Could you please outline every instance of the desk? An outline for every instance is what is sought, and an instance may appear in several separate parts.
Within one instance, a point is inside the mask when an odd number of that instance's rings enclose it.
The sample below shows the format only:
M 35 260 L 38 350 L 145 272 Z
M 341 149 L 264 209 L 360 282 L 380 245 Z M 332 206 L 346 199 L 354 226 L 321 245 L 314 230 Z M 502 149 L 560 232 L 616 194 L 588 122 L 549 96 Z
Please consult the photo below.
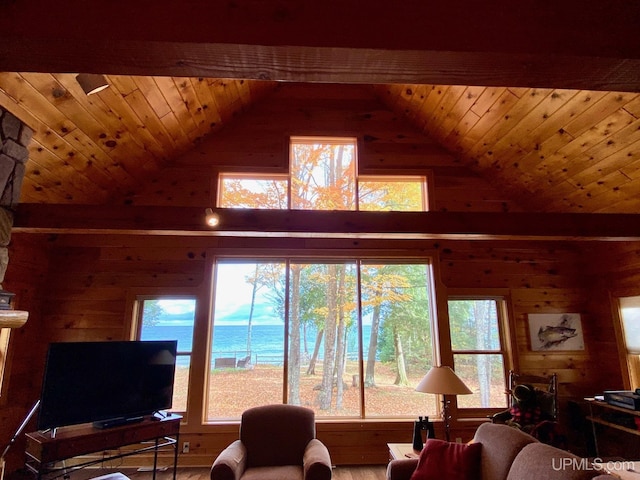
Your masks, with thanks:
M 389 451 L 389 460 L 393 460 L 411 458 L 418 458 L 420 453 L 420 452 L 414 450 L 412 443 L 389 443 L 387 444 Z
M 150 451 L 154 452 L 153 476 L 155 480 L 158 450 L 164 447 L 171 446 L 174 450 L 173 480 L 175 480 L 178 455 L 178 446 L 181 415 L 170 414 L 164 418 L 146 417 L 141 422 L 104 429 L 98 429 L 89 424 L 59 428 L 53 436 L 52 431 L 27 433 L 26 460 L 26 468 L 37 474 L 39 480 L 44 475 L 51 479 L 85 467 L 106 461 Z M 97 460 L 80 460 L 80 463 L 67 467 L 56 467 L 56 463 L 67 459 L 137 444 L 151 440 L 152 445 L 148 446 L 141 445 L 129 451 L 101 457 Z
M 635 436 L 640 436 L 640 430 L 609 421 L 603 418 L 603 412 L 627 414 L 630 417 L 640 417 L 640 411 L 615 406 L 593 398 L 584 399 L 588 402 L 590 414 L 586 418 L 591 422 L 595 445 L 596 455 L 600 455 L 597 434 L 595 428 L 595 424 L 599 424 L 614 429 L 622 431 Z

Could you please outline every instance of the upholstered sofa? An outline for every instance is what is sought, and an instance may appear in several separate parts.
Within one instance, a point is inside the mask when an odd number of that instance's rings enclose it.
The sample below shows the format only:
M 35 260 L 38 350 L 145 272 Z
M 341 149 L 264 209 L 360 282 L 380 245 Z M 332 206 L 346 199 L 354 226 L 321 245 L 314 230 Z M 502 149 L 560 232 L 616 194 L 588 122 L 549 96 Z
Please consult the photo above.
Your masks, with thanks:
M 615 477 L 603 474 L 599 464 L 589 463 L 566 451 L 542 443 L 531 436 L 515 428 L 509 426 L 489 423 L 480 424 L 473 441 L 482 444 L 480 459 L 480 470 L 482 480 L 596 480 L 614 479 Z M 418 458 L 392 460 L 387 467 L 387 480 L 409 480 L 418 464 Z

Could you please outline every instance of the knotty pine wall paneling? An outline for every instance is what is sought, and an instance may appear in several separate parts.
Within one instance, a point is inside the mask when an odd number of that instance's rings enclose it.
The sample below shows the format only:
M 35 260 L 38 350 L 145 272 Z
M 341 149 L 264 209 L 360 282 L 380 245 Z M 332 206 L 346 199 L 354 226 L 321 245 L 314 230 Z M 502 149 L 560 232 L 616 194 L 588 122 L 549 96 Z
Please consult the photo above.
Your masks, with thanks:
M 4 448 L 40 395 L 40 388 L 49 335 L 42 315 L 44 306 L 42 301 L 47 289 L 46 281 L 49 259 L 49 243 L 46 237 L 39 235 L 25 236 L 13 235 L 9 247 L 9 262 L 2 288 L 16 294 L 12 302 L 15 309 L 29 311 L 29 317 L 26 324 L 20 328 L 11 330 L 7 362 L 0 406 L 0 444 Z M 6 471 L 11 472 L 24 463 L 24 437 L 19 437 L 6 458 Z M 34 426 L 33 420 L 29 425 L 32 430 Z

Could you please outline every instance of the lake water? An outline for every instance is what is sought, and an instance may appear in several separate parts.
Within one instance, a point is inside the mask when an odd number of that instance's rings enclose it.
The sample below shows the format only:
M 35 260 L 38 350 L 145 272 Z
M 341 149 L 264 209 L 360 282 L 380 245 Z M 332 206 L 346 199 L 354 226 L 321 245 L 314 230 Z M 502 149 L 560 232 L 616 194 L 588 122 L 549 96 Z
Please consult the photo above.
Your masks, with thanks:
M 282 325 L 252 325 L 251 344 L 252 362 L 257 359 L 263 363 L 282 363 L 284 342 L 284 329 Z M 247 325 L 224 325 L 214 327 L 213 338 L 212 358 L 234 356 L 239 359 L 247 355 Z M 178 351 L 192 351 L 192 326 L 155 326 L 145 328 L 142 340 L 178 340 Z M 348 333 L 348 352 L 349 358 L 357 358 L 358 347 L 355 331 Z M 315 329 L 307 329 L 307 346 L 310 355 L 313 351 L 316 335 Z M 366 356 L 371 327 L 366 324 L 363 328 Z M 179 357 L 178 364 L 186 364 L 187 360 Z M 320 351 L 320 358 L 322 358 L 322 345 Z

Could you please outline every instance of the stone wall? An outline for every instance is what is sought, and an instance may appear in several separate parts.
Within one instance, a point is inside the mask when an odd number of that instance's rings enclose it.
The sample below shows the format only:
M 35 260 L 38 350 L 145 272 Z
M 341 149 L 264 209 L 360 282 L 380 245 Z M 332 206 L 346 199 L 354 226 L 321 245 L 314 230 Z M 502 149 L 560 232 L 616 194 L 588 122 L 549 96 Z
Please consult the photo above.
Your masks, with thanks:
M 0 283 L 3 282 L 8 263 L 8 249 L 13 221 L 13 210 L 19 201 L 21 188 L 25 170 L 25 164 L 28 159 L 28 152 L 27 148 L 34 131 L 11 113 L 0 107 L 0 234 Z

